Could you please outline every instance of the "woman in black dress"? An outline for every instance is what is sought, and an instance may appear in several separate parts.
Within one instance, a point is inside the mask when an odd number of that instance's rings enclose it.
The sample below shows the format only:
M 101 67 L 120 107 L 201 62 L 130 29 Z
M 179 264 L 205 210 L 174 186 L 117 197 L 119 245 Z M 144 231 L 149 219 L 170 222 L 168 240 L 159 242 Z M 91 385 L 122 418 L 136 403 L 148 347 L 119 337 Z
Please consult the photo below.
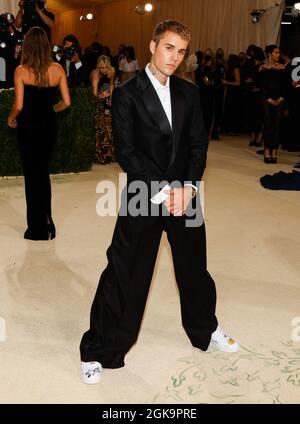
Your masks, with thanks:
M 71 102 L 65 72 L 60 65 L 51 61 L 51 49 L 46 32 L 38 27 L 34 27 L 26 34 L 23 46 L 21 64 L 15 71 L 15 101 L 8 119 L 8 125 L 13 128 L 17 128 L 17 133 L 23 167 L 27 208 L 27 221 L 28 227 L 24 235 L 24 239 L 35 240 L 46 240 L 53 239 L 56 233 L 51 211 L 51 187 L 49 173 L 49 161 L 56 133 L 56 125 L 55 112 L 61 111 L 70 106 Z M 58 87 L 59 87 L 62 98 L 57 104 L 53 105 Z
M 225 79 L 221 80 L 225 88 L 224 110 L 223 121 L 223 125 L 222 127 L 224 132 L 230 135 L 239 135 L 242 131 L 242 110 L 243 112 L 242 103 L 241 81 L 240 64 L 240 60 L 238 56 L 230 53 L 228 60 L 227 67 L 225 75 Z
M 277 153 L 280 141 L 280 123 L 282 115 L 282 111 L 283 103 L 286 91 L 286 87 L 287 79 L 284 65 L 279 63 L 280 55 L 280 49 L 275 45 L 268 45 L 265 51 L 268 59 L 267 63 L 262 65 L 259 70 L 259 83 L 261 87 L 263 95 L 264 121 L 264 162 L 269 164 L 272 163 L 277 163 Z

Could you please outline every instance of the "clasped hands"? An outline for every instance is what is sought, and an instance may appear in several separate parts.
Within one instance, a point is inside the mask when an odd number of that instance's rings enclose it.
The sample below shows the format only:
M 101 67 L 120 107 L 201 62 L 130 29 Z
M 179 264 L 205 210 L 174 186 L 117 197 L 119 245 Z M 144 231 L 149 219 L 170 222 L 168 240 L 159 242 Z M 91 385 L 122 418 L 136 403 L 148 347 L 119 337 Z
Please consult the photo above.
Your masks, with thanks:
M 272 99 L 268 99 L 267 102 L 273 106 L 277 107 L 282 103 L 283 99 L 281 98 L 280 98 L 276 100 Z
M 164 190 L 164 193 L 169 194 L 168 198 L 163 202 L 164 206 L 165 206 L 169 213 L 175 216 L 181 216 L 185 215 L 185 214 L 190 202 L 194 196 L 193 193 L 193 188 L 189 186 L 186 186 L 182 188 L 176 188 L 169 190 Z

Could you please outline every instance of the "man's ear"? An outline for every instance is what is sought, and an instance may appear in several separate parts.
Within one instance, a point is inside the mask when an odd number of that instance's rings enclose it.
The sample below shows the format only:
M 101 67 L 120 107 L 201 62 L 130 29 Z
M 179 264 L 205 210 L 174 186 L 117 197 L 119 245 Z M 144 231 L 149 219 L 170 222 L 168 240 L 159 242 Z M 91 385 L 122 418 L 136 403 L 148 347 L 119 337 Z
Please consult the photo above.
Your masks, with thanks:
M 156 44 L 154 40 L 151 40 L 150 43 L 150 51 L 152 55 L 155 53 L 156 48 Z

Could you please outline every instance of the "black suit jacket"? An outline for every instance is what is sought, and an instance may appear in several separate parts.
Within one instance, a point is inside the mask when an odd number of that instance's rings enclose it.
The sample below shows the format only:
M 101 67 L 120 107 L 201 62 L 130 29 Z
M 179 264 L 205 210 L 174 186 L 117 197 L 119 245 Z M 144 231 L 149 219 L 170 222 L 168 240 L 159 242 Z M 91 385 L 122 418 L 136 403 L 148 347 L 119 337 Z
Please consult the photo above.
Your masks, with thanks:
M 202 109 L 198 87 L 193 84 L 174 76 L 170 77 L 170 86 L 172 113 L 172 130 L 159 98 L 144 69 L 140 74 L 117 88 L 113 91 L 112 110 L 113 133 L 117 159 L 119 163 L 128 176 L 128 181 L 141 180 L 149 184 L 153 181 L 167 181 L 171 183 L 176 180 L 183 182 L 190 182 L 195 185 L 201 180 L 206 164 L 208 141 L 202 114 Z
M 76 69 L 75 63 L 70 62 L 69 74 L 68 79 L 67 77 L 69 87 L 71 88 L 79 86 L 84 86 L 88 85 L 88 71 L 84 58 L 80 58 L 82 65 L 79 69 Z M 62 57 L 60 61 L 57 60 L 56 55 L 53 55 L 53 57 L 54 61 L 60 64 L 64 69 L 67 74 L 66 67 L 66 60 L 64 56 Z

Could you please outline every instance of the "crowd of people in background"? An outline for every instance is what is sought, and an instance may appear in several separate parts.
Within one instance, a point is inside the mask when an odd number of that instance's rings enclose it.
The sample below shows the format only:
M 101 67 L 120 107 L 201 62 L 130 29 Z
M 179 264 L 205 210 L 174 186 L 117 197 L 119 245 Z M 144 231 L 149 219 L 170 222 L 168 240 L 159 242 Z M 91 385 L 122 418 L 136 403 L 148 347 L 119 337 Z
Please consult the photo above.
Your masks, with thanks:
M 250 138 L 249 147 L 265 147 L 258 153 L 263 153 L 265 164 L 277 163 L 278 148 L 294 151 L 300 151 L 300 142 L 297 132 L 297 125 L 300 108 L 300 83 L 292 80 L 292 54 L 287 51 L 282 51 L 275 45 L 270 45 L 264 49 L 251 44 L 246 51 L 226 57 L 223 49 L 219 48 L 214 51 L 210 48 L 192 54 L 188 52 L 184 61 L 177 70 L 176 75 L 198 85 L 201 94 L 204 118 L 209 139 L 219 140 L 221 134 L 235 135 L 249 134 Z M 60 63 L 66 72 L 69 87 L 91 86 L 97 103 L 97 109 L 95 118 L 96 136 L 96 162 L 106 164 L 115 160 L 112 137 L 110 109 L 113 88 L 135 76 L 140 70 L 134 47 L 120 44 L 117 54 L 113 56 L 109 47 L 95 41 L 83 51 L 76 36 L 68 33 L 64 38 L 60 46 L 53 46 L 52 58 L 54 62 Z M 43 0 L 29 16 L 24 9 L 24 1 L 20 0 L 20 12 L 15 19 L 10 18 L 8 27 L 0 31 L 0 39 L 10 39 L 10 45 L 0 51 L 0 57 L 5 53 L 7 59 L 6 76 L 0 84 L 0 88 L 8 88 L 13 86 L 13 74 L 21 59 L 22 37 L 30 27 L 38 25 L 45 29 L 51 41 L 51 29 L 56 17 L 46 9 L 47 1 Z
M 300 83 L 292 79 L 293 68 L 292 63 L 292 55 L 287 51 L 282 51 L 275 45 L 269 45 L 264 49 L 254 45 L 250 45 L 245 53 L 229 54 L 227 61 L 221 48 L 217 49 L 215 55 L 211 49 L 196 53 L 198 66 L 195 72 L 195 81 L 198 85 L 202 95 L 204 118 L 210 139 L 220 139 L 220 133 L 232 135 L 249 134 L 251 138 L 248 146 L 260 147 L 264 145 L 263 155 L 265 163 L 277 163 L 277 154 L 279 146 L 289 151 L 300 151 L 300 142 L 297 132 L 297 125 L 299 110 Z

